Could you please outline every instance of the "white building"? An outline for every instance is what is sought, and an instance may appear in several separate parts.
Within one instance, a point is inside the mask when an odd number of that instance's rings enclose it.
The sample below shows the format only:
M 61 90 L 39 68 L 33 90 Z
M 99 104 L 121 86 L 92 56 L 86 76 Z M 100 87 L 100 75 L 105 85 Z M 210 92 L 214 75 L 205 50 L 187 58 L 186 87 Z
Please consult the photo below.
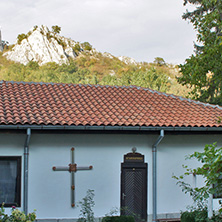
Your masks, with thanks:
M 101 217 L 108 213 L 114 208 L 125 209 L 136 214 L 149 221 L 155 221 L 159 218 L 179 217 L 180 211 L 185 210 L 187 205 L 192 204 L 191 198 L 183 193 L 171 176 L 183 174 L 182 163 L 188 164 L 184 156 L 203 149 L 205 145 L 217 141 L 219 146 L 222 144 L 222 124 L 217 122 L 218 117 L 222 116 L 222 107 L 202 103 L 138 87 L 120 87 L 62 84 L 9 82 L 1 81 L 0 87 L 0 202 L 4 202 L 9 213 L 12 205 L 16 205 L 27 213 L 37 209 L 37 220 L 47 219 L 51 221 L 66 221 L 79 218 L 80 208 L 76 205 L 85 196 L 88 189 L 94 190 L 95 196 L 95 203 L 94 212 L 96 217 Z M 194 167 L 197 163 L 191 161 L 189 165 Z M 74 155 L 74 161 L 72 157 L 72 151 Z M 62 169 L 67 171 L 57 171 Z M 190 180 L 194 180 L 191 175 Z

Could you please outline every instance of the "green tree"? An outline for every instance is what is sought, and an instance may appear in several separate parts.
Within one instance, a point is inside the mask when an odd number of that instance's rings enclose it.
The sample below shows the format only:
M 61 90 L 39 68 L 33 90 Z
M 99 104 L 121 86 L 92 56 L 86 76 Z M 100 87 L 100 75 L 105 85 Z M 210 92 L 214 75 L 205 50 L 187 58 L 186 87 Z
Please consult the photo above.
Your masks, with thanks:
M 185 63 L 180 65 L 182 76 L 178 78 L 179 83 L 189 86 L 192 90 L 191 95 L 193 99 L 197 99 L 201 101 L 206 102 L 222 105 L 222 92 L 221 94 L 222 86 L 222 34 L 222 0 L 184 0 L 184 5 L 190 4 L 197 7 L 192 11 L 186 11 L 183 16 L 183 19 L 190 21 L 193 24 L 194 28 L 197 32 L 197 42 L 195 45 L 195 51 L 193 55 L 186 59 Z
M 218 148 L 216 143 L 213 144 L 205 145 L 203 152 L 195 152 L 187 157 L 186 159 L 194 159 L 200 162 L 202 164 L 198 167 L 193 169 L 183 165 L 185 172 L 184 174 L 178 177 L 176 176 L 172 176 L 177 180 L 177 184 L 181 187 L 184 192 L 189 194 L 197 204 L 198 209 L 204 209 L 206 206 L 207 200 L 210 194 L 222 194 L 222 148 Z M 198 175 L 203 177 L 204 181 L 203 185 L 201 187 L 197 187 L 193 188 L 189 183 L 187 183 L 185 178 L 191 175 Z M 222 208 L 218 211 L 222 212 Z
M 81 47 L 79 43 L 76 43 L 74 47 L 73 48 L 74 52 L 78 55 L 81 50 Z
M 17 40 L 18 44 L 21 44 L 22 40 L 26 39 L 27 37 L 27 35 L 23 33 L 21 35 L 20 33 L 17 37 Z
M 159 65 L 157 66 L 161 66 L 166 65 L 166 63 L 164 59 L 160 57 L 156 57 L 154 60 L 154 64 Z
M 92 46 L 89 42 L 85 42 L 80 45 L 84 48 L 82 49 L 90 51 L 92 50 Z
M 61 27 L 60 27 L 56 25 L 54 26 L 52 26 L 52 32 L 56 33 L 54 34 L 59 34 L 61 31 Z

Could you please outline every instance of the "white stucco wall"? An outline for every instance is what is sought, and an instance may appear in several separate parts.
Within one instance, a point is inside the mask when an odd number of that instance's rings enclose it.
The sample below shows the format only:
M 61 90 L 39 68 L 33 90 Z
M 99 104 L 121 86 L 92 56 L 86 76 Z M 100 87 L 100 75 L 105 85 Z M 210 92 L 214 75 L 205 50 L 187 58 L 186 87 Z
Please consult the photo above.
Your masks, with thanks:
M 93 189 L 95 193 L 95 216 L 102 216 L 110 212 L 113 207 L 120 208 L 120 184 L 121 162 L 123 162 L 123 155 L 131 151 L 132 146 L 136 146 L 139 152 L 145 154 L 146 162 L 150 163 L 152 155 L 151 149 L 147 148 L 149 140 L 147 136 L 123 135 L 96 135 L 92 134 L 88 135 L 73 135 L 67 134 L 65 135 L 32 135 L 30 146 L 30 166 L 29 170 L 30 174 L 29 179 L 30 183 L 29 188 L 29 209 L 37 208 L 38 212 L 38 218 L 45 218 L 49 217 L 56 218 L 71 218 L 79 216 L 79 208 L 71 208 L 70 203 L 70 174 L 67 172 L 56 172 L 52 171 L 52 166 L 67 166 L 70 162 L 70 148 L 75 146 L 75 162 L 80 166 L 86 166 L 93 165 L 93 170 L 89 171 L 78 171 L 75 173 L 76 197 L 76 202 L 80 201 L 86 194 L 87 189 Z M 151 177 L 151 168 L 149 168 L 149 174 Z M 151 187 L 149 187 L 149 193 L 151 193 Z
M 30 143 L 29 168 L 29 212 L 36 208 L 38 219 L 49 218 L 78 218 L 80 211 L 80 207 L 71 208 L 70 203 L 70 173 L 64 172 L 52 171 L 52 166 L 68 166 L 71 160 L 70 151 L 71 147 L 75 147 L 75 162 L 80 166 L 86 166 L 93 165 L 93 170 L 89 171 L 79 171 L 75 173 L 76 198 L 76 202 L 80 201 L 86 194 L 87 189 L 93 189 L 95 192 L 95 216 L 103 216 L 108 213 L 115 207 L 120 208 L 120 184 L 121 162 L 123 162 L 123 155 L 131 151 L 131 148 L 135 146 L 139 152 L 145 155 L 145 160 L 148 164 L 148 214 L 152 214 L 152 145 L 159 135 L 130 135 L 124 134 L 120 135 L 112 134 L 37 134 L 32 132 Z M 180 213 L 181 210 L 185 210 L 187 205 L 192 203 L 190 197 L 181 192 L 181 189 L 176 185 L 176 181 L 172 179 L 172 175 L 181 175 L 183 171 L 181 164 L 195 165 L 194 161 L 186 162 L 184 156 L 203 149 L 206 143 L 212 143 L 217 141 L 220 146 L 222 143 L 220 136 L 210 135 L 166 135 L 158 147 L 157 158 L 158 169 L 157 170 L 157 214 L 174 213 Z M 13 134 L 0 134 L 0 155 L 23 155 L 23 150 L 25 139 L 25 135 L 21 134 L 17 135 Z M 10 213 L 10 208 L 6 210 Z
M 222 139 L 220 136 L 212 135 L 166 135 L 161 143 L 158 148 L 158 180 L 157 182 L 159 186 L 158 189 L 158 214 L 169 213 L 174 213 L 179 212 L 186 209 L 187 205 L 192 205 L 192 201 L 188 194 L 184 194 L 179 186 L 176 185 L 176 180 L 171 178 L 173 175 L 180 176 L 184 171 L 181 164 L 187 165 L 192 168 L 197 166 L 197 165 L 201 164 L 194 160 L 185 160 L 186 155 L 194 153 L 194 151 L 203 151 L 205 144 L 211 144 L 217 141 L 219 148 L 222 144 Z M 187 177 L 187 182 L 193 185 L 193 176 L 191 175 Z M 197 176 L 197 185 L 201 185 L 202 179 Z M 218 201 L 216 199 L 214 206 L 216 207 Z

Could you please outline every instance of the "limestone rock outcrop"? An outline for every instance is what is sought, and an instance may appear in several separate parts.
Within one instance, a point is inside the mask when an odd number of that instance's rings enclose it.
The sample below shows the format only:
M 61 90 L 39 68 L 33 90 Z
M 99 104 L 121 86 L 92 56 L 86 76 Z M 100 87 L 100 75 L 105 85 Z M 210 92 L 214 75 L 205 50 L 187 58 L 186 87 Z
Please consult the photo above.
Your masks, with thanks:
M 64 63 L 68 63 L 68 57 L 74 58 L 77 56 L 74 50 L 75 44 L 79 44 L 73 40 L 63 37 L 55 33 L 50 31 L 47 27 L 42 25 L 43 26 L 32 28 L 28 33 L 21 41 L 17 40 L 16 44 L 14 46 L 11 50 L 6 52 L 3 54 L 7 59 L 27 65 L 26 64 L 31 61 L 36 61 L 40 65 L 50 62 L 54 62 L 60 64 Z
M 81 43 L 65 37 L 59 35 L 59 34 L 49 30 L 45 25 L 33 27 L 27 34 L 20 34 L 17 39 L 17 41 L 11 49 L 2 53 L 8 60 L 10 60 L 21 63 L 25 65 L 32 61 L 38 62 L 39 65 L 43 65 L 49 62 L 54 62 L 58 64 L 62 64 L 64 63 L 68 64 L 70 59 L 74 59 L 78 56 L 84 56 L 88 55 L 90 56 L 94 56 L 100 53 L 95 49 L 87 42 Z M 101 55 L 112 59 L 116 58 L 127 64 L 136 64 L 136 61 L 134 59 L 124 56 L 116 57 L 109 53 L 105 52 Z

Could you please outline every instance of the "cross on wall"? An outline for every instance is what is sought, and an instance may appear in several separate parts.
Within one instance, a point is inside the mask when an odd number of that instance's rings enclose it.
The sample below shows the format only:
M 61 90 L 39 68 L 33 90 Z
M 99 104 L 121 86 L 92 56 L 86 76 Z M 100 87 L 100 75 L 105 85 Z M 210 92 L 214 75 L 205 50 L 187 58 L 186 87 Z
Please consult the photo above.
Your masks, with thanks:
M 74 175 L 76 171 L 83 170 L 92 170 L 93 168 L 93 166 L 77 166 L 77 164 L 75 164 L 74 156 L 74 152 L 75 148 L 71 148 L 71 163 L 67 166 L 53 166 L 52 169 L 54 171 L 67 171 L 71 173 L 71 207 L 75 207 L 75 175 Z

